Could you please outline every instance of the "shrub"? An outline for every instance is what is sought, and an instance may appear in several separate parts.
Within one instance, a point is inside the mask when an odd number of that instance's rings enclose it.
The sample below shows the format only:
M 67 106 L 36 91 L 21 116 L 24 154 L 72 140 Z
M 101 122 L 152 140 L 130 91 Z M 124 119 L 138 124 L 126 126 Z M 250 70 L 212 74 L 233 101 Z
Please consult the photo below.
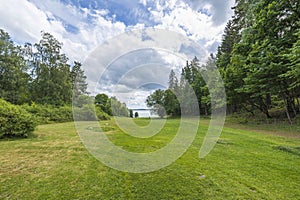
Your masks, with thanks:
M 93 121 L 102 120 L 106 120 L 110 119 L 110 117 L 107 113 L 103 112 L 99 106 L 95 106 L 92 104 L 87 104 L 82 107 L 74 107 L 74 119 L 78 121 Z
M 51 105 L 40 105 L 33 103 L 31 105 L 25 104 L 27 105 L 22 105 L 22 109 L 23 108 L 30 113 L 35 116 L 35 118 L 38 124 L 44 124 L 52 122 L 64 122 L 73 121 L 72 108 L 71 106 L 67 106 L 55 107 Z
M 25 110 L 19 106 L 15 105 L 12 104 L 2 99 L 0 99 L 0 138 L 5 137 L 27 137 L 29 133 L 30 133 L 35 130 L 34 129 L 37 124 L 36 124 L 33 116 Z
M 96 107 L 96 115 L 99 121 L 100 120 L 109 120 L 110 119 L 110 115 L 109 115 L 100 109 L 101 108 Z
M 74 120 L 79 121 L 96 121 L 97 119 L 95 114 L 94 107 L 92 104 L 88 105 L 88 104 L 81 107 L 73 107 L 73 114 Z
M 51 109 L 50 116 L 50 121 L 57 122 L 66 122 L 73 121 L 73 117 L 72 108 L 71 106 L 64 106 L 60 107 Z

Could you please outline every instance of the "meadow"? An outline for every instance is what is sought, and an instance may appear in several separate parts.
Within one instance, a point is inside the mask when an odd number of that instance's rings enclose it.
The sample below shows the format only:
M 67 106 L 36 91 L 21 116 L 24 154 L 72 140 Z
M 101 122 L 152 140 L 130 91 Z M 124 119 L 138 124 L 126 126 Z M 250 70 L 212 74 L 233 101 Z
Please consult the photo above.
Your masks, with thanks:
M 233 122 L 227 122 L 215 147 L 205 158 L 199 159 L 198 154 L 208 126 L 209 119 L 202 119 L 196 138 L 188 150 L 176 161 L 167 167 L 157 171 L 142 174 L 121 172 L 107 167 L 91 155 L 83 145 L 72 122 L 55 124 L 41 125 L 35 130 L 34 134 L 25 139 L 0 139 L 0 199 L 300 199 L 300 131 L 296 128 L 287 129 L 278 127 L 274 130 L 238 124 Z M 174 136 L 179 124 L 179 119 L 168 119 L 163 129 L 156 135 L 147 139 L 135 138 L 125 134 L 118 128 L 114 120 L 100 122 L 104 132 L 112 142 L 126 150 L 136 152 L 149 152 L 157 150 L 167 144 Z M 150 122 L 146 119 L 135 119 L 135 123 L 144 126 Z

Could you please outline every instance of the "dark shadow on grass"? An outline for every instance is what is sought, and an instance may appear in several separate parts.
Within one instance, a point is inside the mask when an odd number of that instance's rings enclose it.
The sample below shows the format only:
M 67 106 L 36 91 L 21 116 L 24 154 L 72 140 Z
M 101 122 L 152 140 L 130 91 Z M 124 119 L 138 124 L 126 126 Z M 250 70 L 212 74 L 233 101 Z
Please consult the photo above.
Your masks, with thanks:
M 9 135 L 5 135 L 1 137 L 0 138 L 0 142 L 7 141 L 17 141 L 27 139 L 31 139 L 36 138 L 39 136 L 34 133 L 29 133 L 28 135 L 24 136 Z
M 290 153 L 295 155 L 300 156 L 300 147 L 296 147 L 284 146 L 276 146 L 274 147 L 273 148 L 273 149 L 278 150 L 284 152 Z

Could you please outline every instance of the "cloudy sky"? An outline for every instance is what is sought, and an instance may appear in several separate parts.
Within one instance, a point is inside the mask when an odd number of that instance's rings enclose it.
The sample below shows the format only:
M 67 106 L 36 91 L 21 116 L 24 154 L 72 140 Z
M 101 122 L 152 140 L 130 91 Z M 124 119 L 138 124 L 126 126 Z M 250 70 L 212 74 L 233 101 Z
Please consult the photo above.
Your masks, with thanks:
M 231 7 L 235 5 L 233 0 L 111 0 L 0 0 L 0 27 L 8 32 L 16 43 L 22 44 L 26 42 L 37 43 L 41 37 L 39 33 L 43 30 L 52 34 L 63 43 L 63 51 L 70 59 L 82 62 L 88 78 L 89 90 L 92 94 L 100 92 L 105 92 L 122 100 L 131 108 L 140 107 L 145 107 L 144 102 L 146 97 L 153 89 L 165 87 L 171 68 L 178 72 L 186 59 L 190 59 L 196 55 L 205 58 L 210 52 L 215 52 L 220 41 L 226 23 L 232 14 Z

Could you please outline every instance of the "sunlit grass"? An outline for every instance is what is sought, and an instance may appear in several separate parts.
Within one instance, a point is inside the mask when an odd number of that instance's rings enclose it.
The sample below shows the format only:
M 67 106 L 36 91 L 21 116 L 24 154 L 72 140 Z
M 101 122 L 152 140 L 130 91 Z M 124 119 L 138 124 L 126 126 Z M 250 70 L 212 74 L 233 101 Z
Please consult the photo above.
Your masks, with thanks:
M 39 126 L 32 137 L 26 139 L 8 140 L 0 140 L 0 199 L 147 199 L 300 199 L 300 193 L 299 189 L 300 183 L 300 140 L 293 138 L 255 132 L 249 127 L 245 130 L 246 125 L 235 127 L 233 122 L 224 128 L 222 135 L 212 152 L 202 160 L 197 157 L 207 129 L 208 120 L 202 120 L 196 139 L 186 153 L 179 159 L 169 166 L 158 171 L 144 174 L 135 174 L 121 172 L 108 168 L 88 153 L 77 134 L 73 123 L 54 124 Z M 106 121 L 100 123 L 107 136 L 117 145 L 129 151 L 142 152 L 149 152 L 157 150 L 170 142 L 176 133 L 180 119 L 167 120 L 164 128 L 156 135 L 147 139 L 139 138 L 134 138 L 124 133 L 116 126 L 114 121 Z M 139 125 L 146 126 L 149 122 L 143 118 L 135 121 Z

